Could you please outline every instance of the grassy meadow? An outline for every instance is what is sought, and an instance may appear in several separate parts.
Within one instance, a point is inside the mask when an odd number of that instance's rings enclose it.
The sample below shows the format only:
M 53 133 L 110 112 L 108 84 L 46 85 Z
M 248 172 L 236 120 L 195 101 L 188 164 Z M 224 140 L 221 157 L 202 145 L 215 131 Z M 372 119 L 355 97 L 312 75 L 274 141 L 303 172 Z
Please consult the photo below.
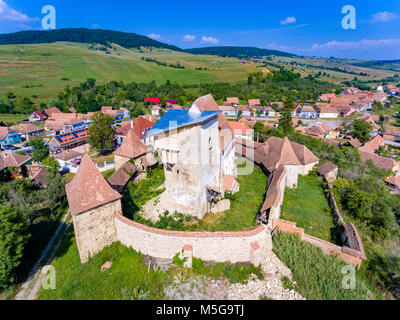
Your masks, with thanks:
M 203 82 L 246 80 L 249 72 L 253 72 L 258 69 L 253 65 L 240 65 L 238 59 L 203 55 L 195 55 L 162 49 L 135 49 L 131 50 L 115 45 L 115 50 L 111 50 L 111 54 L 95 50 L 90 50 L 86 44 L 68 43 L 59 43 L 50 44 L 10 45 L 0 46 L 0 96 L 3 96 L 6 92 L 11 91 L 18 96 L 29 96 L 35 103 L 46 102 L 55 96 L 67 85 L 74 86 L 89 78 L 94 78 L 100 82 L 106 82 L 112 80 L 130 82 L 149 82 L 154 80 L 159 83 L 169 80 L 178 82 L 182 84 L 195 84 Z M 187 69 L 182 69 L 160 66 L 154 63 L 141 60 L 142 57 L 173 64 L 178 62 Z M 202 68 L 208 70 L 196 70 L 196 68 Z
M 336 242 L 337 229 L 333 221 L 332 213 L 327 199 L 324 193 L 323 184 L 314 172 L 307 176 L 299 176 L 298 185 L 296 189 L 286 189 L 284 201 L 282 209 L 281 219 L 296 222 L 298 227 L 303 228 L 307 234 L 311 235 L 330 242 Z
M 384 299 L 384 295 L 375 288 L 362 272 L 353 270 L 355 271 L 354 287 L 350 281 L 344 281 L 346 275 L 349 275 L 349 271 L 343 268 L 348 266 L 344 262 L 335 257 L 326 254 L 319 248 L 303 241 L 296 235 L 279 232 L 274 236 L 273 243 L 273 251 L 282 262 L 292 271 L 293 279 L 296 283 L 293 287 L 298 292 L 305 298 L 309 300 L 371 300 Z

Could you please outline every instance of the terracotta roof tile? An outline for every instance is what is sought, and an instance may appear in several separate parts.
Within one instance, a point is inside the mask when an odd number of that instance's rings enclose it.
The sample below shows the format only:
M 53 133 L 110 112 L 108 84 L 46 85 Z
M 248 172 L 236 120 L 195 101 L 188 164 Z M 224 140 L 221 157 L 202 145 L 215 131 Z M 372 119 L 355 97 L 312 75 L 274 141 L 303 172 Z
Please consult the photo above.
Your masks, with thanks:
M 383 170 L 386 170 L 397 171 L 399 167 L 399 163 L 398 163 L 394 160 L 389 158 L 380 156 L 374 153 L 364 152 L 360 150 L 359 149 L 360 157 L 365 164 L 368 160 L 372 160 L 375 165 L 379 168 Z
M 2 153 L 0 156 L 1 157 L 3 161 L 3 165 L 6 167 L 20 167 L 31 160 L 32 160 L 32 158 L 28 156 L 16 154 L 14 153 Z
M 194 103 L 199 109 L 201 111 L 220 111 L 220 109 L 218 105 L 215 100 L 211 94 L 208 94 L 197 99 Z
M 338 166 L 334 164 L 331 162 L 326 162 L 326 163 L 319 167 L 318 169 L 318 173 L 322 175 L 325 175 L 329 173 L 334 170 L 338 169 Z
M 71 214 L 76 215 L 97 207 L 111 202 L 122 198 L 122 196 L 109 185 L 96 166 L 87 154 L 85 154 L 77 173 L 72 181 L 66 185 L 66 191 Z
M 127 162 L 112 175 L 108 180 L 109 184 L 116 190 L 119 192 L 122 192 L 124 188 L 129 181 L 135 173 L 136 172 L 136 168 L 133 163 Z
M 364 152 L 375 153 L 379 148 L 379 147 L 384 145 L 384 138 L 379 135 L 376 136 L 376 137 L 364 144 L 364 146 L 359 148 L 359 150 Z
M 136 135 L 133 130 L 129 130 L 125 139 L 121 146 L 114 152 L 114 156 L 115 155 L 126 157 L 131 159 L 135 159 L 141 156 L 146 154 L 148 152 L 152 150 L 144 144 Z

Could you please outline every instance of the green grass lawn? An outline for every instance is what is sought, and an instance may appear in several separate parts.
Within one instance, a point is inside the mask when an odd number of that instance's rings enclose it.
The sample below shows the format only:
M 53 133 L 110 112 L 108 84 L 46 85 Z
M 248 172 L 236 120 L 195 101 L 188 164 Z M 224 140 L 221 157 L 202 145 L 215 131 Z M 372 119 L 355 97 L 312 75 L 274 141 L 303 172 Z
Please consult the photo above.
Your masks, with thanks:
M 323 184 L 314 172 L 307 176 L 299 176 L 298 185 L 296 189 L 290 189 L 286 188 L 284 201 L 282 209 L 281 219 L 296 222 L 298 227 L 303 228 L 307 234 L 317 237 L 321 239 L 335 243 L 337 243 L 336 230 L 330 206 L 323 190 Z
M 182 266 L 183 261 L 179 259 L 174 259 L 174 265 L 167 271 L 156 270 L 152 267 L 148 271 L 148 265 L 144 260 L 144 256 L 132 249 L 126 247 L 117 242 L 106 248 L 96 255 L 86 264 L 81 264 L 73 232 L 70 230 L 61 245 L 52 264 L 56 271 L 56 290 L 41 290 L 38 300 L 137 300 L 141 299 L 152 300 L 165 299 L 164 288 L 172 283 L 179 273 L 180 278 L 187 279 L 203 276 L 212 279 L 228 279 L 230 283 L 245 283 L 254 274 L 260 279 L 264 278 L 261 269 L 248 264 L 241 264 L 217 263 L 205 265 L 200 259 L 193 259 L 193 269 L 187 269 Z M 101 272 L 101 267 L 107 260 L 113 263 L 111 269 Z
M 384 297 L 366 278 L 361 271 L 355 271 L 355 287 L 347 289 L 343 287 L 343 279 L 349 272 L 342 273 L 344 267 L 346 267 L 346 263 L 336 258 L 326 254 L 319 248 L 303 241 L 296 235 L 279 232 L 274 236 L 273 243 L 273 251 L 282 262 L 292 271 L 293 279 L 296 283 L 293 288 L 305 298 L 311 300 L 357 300 L 384 299 Z M 344 283 L 349 284 L 349 282 Z
M 22 114 L 0 114 L 0 121 L 4 122 L 5 124 L 9 126 L 14 125 L 19 123 L 23 120 L 26 120 L 28 117 L 28 115 Z
M 234 195 L 226 195 L 231 202 L 231 209 L 225 212 L 214 214 L 207 214 L 202 220 L 177 213 L 170 212 L 168 216 L 161 217 L 160 221 L 154 223 L 141 217 L 138 213 L 144 204 L 164 192 L 164 189 L 156 190 L 164 183 L 165 175 L 161 166 L 148 172 L 148 178 L 135 184 L 131 182 L 128 184 L 127 189 L 123 196 L 123 211 L 125 216 L 136 221 L 156 228 L 173 230 L 200 231 L 240 231 L 255 226 L 254 220 L 257 214 L 264 197 L 266 191 L 267 177 L 257 166 L 250 175 L 244 175 L 238 176 L 238 181 L 240 185 L 240 191 Z
M 240 185 L 240 191 L 232 196 L 226 197 L 231 200 L 231 208 L 219 219 L 214 223 L 208 224 L 207 230 L 212 231 L 239 231 L 255 226 L 254 220 L 259 211 L 260 205 L 262 204 L 266 190 L 266 187 L 268 178 L 260 168 L 254 166 L 254 171 L 249 175 L 238 176 L 237 180 Z

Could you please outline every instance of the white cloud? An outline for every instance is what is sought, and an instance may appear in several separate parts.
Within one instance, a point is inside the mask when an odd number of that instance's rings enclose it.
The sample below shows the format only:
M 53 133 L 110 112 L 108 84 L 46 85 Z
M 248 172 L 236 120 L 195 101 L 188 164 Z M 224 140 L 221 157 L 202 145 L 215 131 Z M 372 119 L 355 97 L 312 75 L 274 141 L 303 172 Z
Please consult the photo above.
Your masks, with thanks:
M 184 41 L 192 41 L 196 39 L 196 37 L 192 35 L 185 35 L 183 38 Z
M 357 41 L 351 42 L 353 41 L 346 42 L 336 41 L 334 40 L 326 43 L 320 44 L 317 43 L 312 45 L 310 49 L 313 50 L 317 50 L 329 48 L 334 49 L 340 50 L 359 49 L 369 49 L 385 47 L 391 47 L 400 45 L 400 39 L 380 39 L 376 40 L 362 39 L 364 40 Z
M 160 40 L 162 38 L 161 35 L 157 34 L 152 34 L 154 33 L 147 35 L 148 37 L 156 40 Z
M 29 17 L 25 14 L 19 12 L 9 7 L 7 3 L 3 0 L 0 0 L 0 21 L 4 21 L 8 20 L 8 21 L 29 22 L 41 20 L 38 18 L 31 18 Z
M 219 40 L 213 37 L 207 37 L 203 36 L 201 40 L 201 43 L 217 44 L 219 43 Z
M 281 21 L 280 23 L 281 25 L 285 25 L 289 24 L 296 23 L 296 21 L 297 21 L 295 17 L 287 17 L 286 19 Z
M 95 28 L 100 28 L 100 25 L 98 24 L 93 24 L 92 27 Z
M 387 22 L 396 19 L 398 16 L 394 13 L 386 11 L 382 12 L 380 12 L 373 15 L 371 21 L 374 22 Z

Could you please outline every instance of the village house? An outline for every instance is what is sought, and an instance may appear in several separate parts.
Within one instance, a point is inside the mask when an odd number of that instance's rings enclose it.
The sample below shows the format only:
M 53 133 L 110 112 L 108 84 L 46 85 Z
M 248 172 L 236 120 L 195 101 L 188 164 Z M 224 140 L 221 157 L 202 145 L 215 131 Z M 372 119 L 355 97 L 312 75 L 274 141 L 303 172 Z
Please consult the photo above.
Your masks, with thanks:
M 159 98 L 155 97 L 156 98 L 146 98 L 145 97 L 144 102 L 148 104 L 152 104 L 161 105 L 161 102 Z
M 359 150 L 360 151 L 364 152 L 373 153 L 377 152 L 381 146 L 384 146 L 384 139 L 382 136 L 378 135 L 371 140 L 365 143 L 364 146 L 360 147 Z
M 42 112 L 47 118 L 51 117 L 53 114 L 58 113 L 63 113 L 56 107 L 52 107 L 47 109 Z
M 138 136 L 134 133 L 134 129 L 130 129 L 127 133 L 126 138 L 123 142 L 121 146 L 114 152 L 115 170 L 118 170 L 128 162 L 132 162 L 138 170 L 142 171 L 156 164 L 156 161 L 153 154 L 152 150 L 141 141 Z
M 46 134 L 44 128 L 39 127 L 29 123 L 21 123 L 21 124 L 14 126 L 11 127 L 11 130 L 13 130 L 17 132 L 20 136 L 21 140 L 26 141 L 30 141 L 30 140 L 38 137 L 42 137 Z
M 249 140 L 253 140 L 254 136 L 254 130 L 250 128 L 247 124 L 243 122 L 239 122 L 229 121 L 229 125 L 233 132 L 235 138 L 241 138 Z
M 77 110 L 73 107 L 72 107 L 68 109 L 67 113 L 77 113 Z
M 361 158 L 364 163 L 366 163 L 370 160 L 379 168 L 383 170 L 385 170 L 396 173 L 400 170 L 400 163 L 396 161 L 393 159 L 381 156 L 374 153 L 366 152 L 359 150 L 359 153 Z
M 33 122 L 41 122 L 46 120 L 47 118 L 44 114 L 37 110 L 36 110 L 28 117 L 28 121 Z
M 317 117 L 317 113 L 313 107 L 311 106 L 302 106 L 304 107 L 300 107 L 300 112 L 297 112 L 298 115 L 299 113 L 299 117 L 304 118 L 315 118 Z
M 128 132 L 132 129 L 133 129 L 136 136 L 142 141 L 147 144 L 151 142 L 147 141 L 146 140 L 146 135 L 151 129 L 154 125 L 155 123 L 146 119 L 146 118 L 142 117 L 138 117 L 128 122 L 124 122 L 121 127 L 116 132 L 116 137 L 118 145 L 122 144 L 126 137 Z
M 53 158 L 56 159 L 59 165 L 60 169 L 60 171 L 71 171 L 71 167 L 76 165 L 79 164 L 79 160 L 81 159 L 81 153 L 78 152 L 71 149 L 72 150 L 66 150 L 59 154 L 54 155 Z
M 248 102 L 247 106 L 248 105 L 250 107 L 261 107 L 261 103 L 260 99 L 249 99 Z
M 49 144 L 50 150 L 53 152 L 59 150 L 63 151 L 71 149 L 82 145 L 87 144 L 89 134 L 88 133 L 88 129 L 87 128 L 83 129 L 82 129 L 54 136 L 50 141 Z
M 385 129 L 385 133 L 384 131 L 383 136 L 384 140 L 395 142 L 400 142 L 400 130 L 394 129 Z
M 1 126 L 0 129 L 0 146 L 4 148 L 12 145 L 21 142 L 19 134 L 14 130 L 10 128 L 5 126 Z
M 46 121 L 45 124 L 44 128 L 47 133 L 48 136 L 58 135 L 62 133 L 63 133 L 64 128 L 64 124 L 65 125 L 63 121 Z
M 113 118 L 119 119 L 128 118 L 130 117 L 130 112 L 125 108 L 121 108 L 118 110 L 113 110 L 113 107 L 111 106 L 104 106 L 101 108 L 101 112 Z
M 225 100 L 227 101 L 224 101 L 223 106 L 227 106 L 236 107 L 240 105 L 240 102 L 238 97 L 230 97 Z
M 28 178 L 34 182 L 37 187 L 41 188 L 45 188 L 47 187 L 46 182 L 46 180 L 49 175 L 48 171 L 46 169 L 43 165 L 27 165 Z
M 237 112 L 235 108 L 233 106 L 227 105 L 222 105 L 224 106 L 220 106 L 221 111 L 223 112 L 224 116 L 229 117 L 235 117 L 237 116 Z
M 251 116 L 251 112 L 248 106 L 239 106 L 237 109 L 237 115 L 247 116 L 249 117 Z
M 339 114 L 337 109 L 333 107 L 332 108 L 329 104 L 325 104 L 319 103 L 321 104 L 316 104 L 317 109 L 317 117 L 320 118 L 338 118 Z
M 320 101 L 329 102 L 332 100 L 330 99 L 336 98 L 336 94 L 334 93 L 331 93 L 327 94 L 323 94 L 317 99 Z
M 160 116 L 160 110 L 163 108 L 159 107 L 161 106 L 156 105 L 152 106 L 151 110 L 151 114 L 155 116 Z
M 363 144 L 356 138 L 354 139 L 352 139 L 348 142 L 350 146 L 352 146 L 354 148 L 358 148 L 362 147 Z
M 313 127 L 306 131 L 306 134 L 317 137 L 330 138 L 334 139 L 335 138 L 336 138 L 338 134 L 335 130 L 325 123 L 323 123 L 321 124 Z
M 12 179 L 19 179 L 27 176 L 28 171 L 27 170 L 26 166 L 32 164 L 32 158 L 28 156 L 16 154 L 11 152 L 3 152 L 1 153 L 0 154 L 0 171 L 4 170 L 6 168 L 10 170 Z

